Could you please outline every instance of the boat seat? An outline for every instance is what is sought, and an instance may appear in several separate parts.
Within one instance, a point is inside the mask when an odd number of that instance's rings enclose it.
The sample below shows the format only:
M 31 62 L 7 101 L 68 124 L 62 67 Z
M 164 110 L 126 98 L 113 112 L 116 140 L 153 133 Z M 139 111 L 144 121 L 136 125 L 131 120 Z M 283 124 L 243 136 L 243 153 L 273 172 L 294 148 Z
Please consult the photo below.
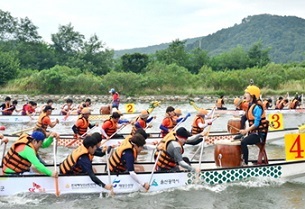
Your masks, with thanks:
M 263 164 L 268 164 L 268 159 L 267 154 L 265 148 L 265 143 L 258 143 L 255 145 L 259 148 L 259 152 L 257 162 L 258 165 Z

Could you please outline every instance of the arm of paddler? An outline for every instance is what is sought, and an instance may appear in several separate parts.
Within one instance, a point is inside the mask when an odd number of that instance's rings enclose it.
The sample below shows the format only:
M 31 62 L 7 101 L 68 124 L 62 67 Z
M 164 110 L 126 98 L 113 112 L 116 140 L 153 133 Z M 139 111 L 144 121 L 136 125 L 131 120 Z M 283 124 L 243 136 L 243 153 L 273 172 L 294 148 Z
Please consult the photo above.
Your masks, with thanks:
M 41 148 L 46 148 L 50 146 L 52 144 L 53 140 L 53 136 L 50 136 L 44 140 L 41 146 Z
M 36 155 L 35 151 L 31 148 L 28 146 L 24 146 L 24 149 L 21 151 L 17 153 L 22 157 L 26 159 L 30 162 L 31 162 L 32 166 L 33 166 L 41 173 L 50 176 L 52 176 L 52 171 L 45 167 L 39 160 Z

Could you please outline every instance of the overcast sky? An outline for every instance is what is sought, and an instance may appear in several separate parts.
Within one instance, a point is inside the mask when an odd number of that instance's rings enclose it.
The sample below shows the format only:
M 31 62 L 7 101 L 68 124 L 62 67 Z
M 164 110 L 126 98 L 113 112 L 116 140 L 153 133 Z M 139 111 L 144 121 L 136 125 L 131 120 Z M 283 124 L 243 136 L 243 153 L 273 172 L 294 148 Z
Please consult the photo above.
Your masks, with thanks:
M 182 40 L 187 38 L 191 38 L 209 35 L 223 28 L 227 28 L 240 23 L 242 19 L 250 15 L 265 14 L 297 16 L 305 19 L 305 0 L 191 0 L 82 0 L 0 0 L 0 9 L 4 11 L 10 12 L 13 17 L 23 18 L 27 17 L 39 28 L 38 31 L 45 41 L 50 42 L 51 34 L 57 33 L 59 25 L 66 25 L 71 23 L 75 31 L 79 32 L 85 36 L 87 41 L 91 35 L 96 34 L 100 40 L 104 42 L 108 48 L 117 49 L 126 49 L 138 47 L 142 47 L 170 42 L 176 39 Z

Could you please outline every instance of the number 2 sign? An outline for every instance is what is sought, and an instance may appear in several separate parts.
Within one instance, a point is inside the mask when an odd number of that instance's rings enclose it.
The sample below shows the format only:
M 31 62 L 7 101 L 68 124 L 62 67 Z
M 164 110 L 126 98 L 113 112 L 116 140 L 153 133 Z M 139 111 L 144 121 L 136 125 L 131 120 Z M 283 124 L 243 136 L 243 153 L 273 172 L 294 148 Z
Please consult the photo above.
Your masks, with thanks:
M 300 134 L 296 133 L 297 134 L 286 134 L 284 138 L 285 142 L 285 149 L 286 161 L 299 160 L 304 160 L 305 156 L 305 152 L 304 154 L 305 148 L 305 133 Z

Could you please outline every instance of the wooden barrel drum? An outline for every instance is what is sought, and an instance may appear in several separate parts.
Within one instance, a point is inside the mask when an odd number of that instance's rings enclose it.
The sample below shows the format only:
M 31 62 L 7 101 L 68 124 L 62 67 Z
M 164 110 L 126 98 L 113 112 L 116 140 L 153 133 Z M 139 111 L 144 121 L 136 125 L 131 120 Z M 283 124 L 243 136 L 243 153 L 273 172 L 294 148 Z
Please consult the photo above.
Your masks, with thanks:
M 100 114 L 110 114 L 110 106 L 108 105 L 106 106 L 102 106 L 100 109 Z
M 235 141 L 227 140 L 217 140 L 219 141 L 215 141 L 214 156 L 215 162 L 217 167 L 234 167 L 241 166 L 242 161 L 241 156 L 241 147 L 240 142 L 239 140 Z
M 239 131 L 241 128 L 241 118 L 232 118 L 228 120 L 227 124 L 227 128 L 228 132 L 232 134 L 236 134 L 240 132 Z

